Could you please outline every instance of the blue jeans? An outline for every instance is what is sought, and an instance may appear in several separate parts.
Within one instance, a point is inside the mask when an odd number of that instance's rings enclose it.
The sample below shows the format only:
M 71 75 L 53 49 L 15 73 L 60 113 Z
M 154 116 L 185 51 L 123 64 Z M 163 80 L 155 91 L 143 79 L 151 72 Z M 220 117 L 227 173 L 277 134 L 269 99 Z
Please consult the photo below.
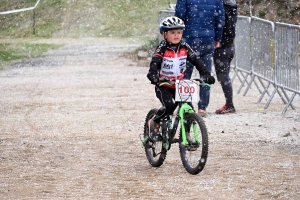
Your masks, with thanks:
M 195 51 L 197 55 L 199 55 L 204 64 L 209 72 L 211 72 L 213 56 L 214 54 L 214 43 L 210 43 L 206 44 L 189 44 L 191 48 Z M 198 109 L 201 109 L 206 110 L 207 106 L 208 107 L 210 96 L 210 88 L 207 86 L 203 86 L 205 87 L 200 87 L 200 90 L 199 95 L 200 99 L 198 103 Z M 187 67 L 184 78 L 189 79 L 191 79 L 192 74 L 194 66 L 189 62 L 187 62 Z

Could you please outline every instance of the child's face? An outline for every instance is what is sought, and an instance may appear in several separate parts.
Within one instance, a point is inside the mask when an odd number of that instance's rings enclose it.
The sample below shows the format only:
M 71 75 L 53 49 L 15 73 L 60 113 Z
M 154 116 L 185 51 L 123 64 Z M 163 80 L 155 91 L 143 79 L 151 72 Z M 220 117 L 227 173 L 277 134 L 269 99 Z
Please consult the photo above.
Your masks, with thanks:
M 182 38 L 183 30 L 179 29 L 174 29 L 176 30 L 170 30 L 163 34 L 165 34 L 165 39 L 169 42 L 173 44 L 178 44 Z

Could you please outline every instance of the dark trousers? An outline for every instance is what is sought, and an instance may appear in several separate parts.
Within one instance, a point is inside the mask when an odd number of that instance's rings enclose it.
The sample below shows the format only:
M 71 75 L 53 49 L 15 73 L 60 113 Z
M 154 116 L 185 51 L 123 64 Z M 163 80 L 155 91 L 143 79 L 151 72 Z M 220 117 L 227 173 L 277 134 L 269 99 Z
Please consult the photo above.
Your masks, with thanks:
M 172 115 L 178 104 L 174 101 L 175 97 L 175 89 L 166 87 L 164 86 L 155 86 L 155 90 L 156 96 L 160 101 L 162 105 L 162 106 L 158 111 L 154 119 L 155 122 L 158 123 L 167 116 Z
M 233 94 L 232 83 L 229 75 L 230 71 L 230 65 L 235 53 L 235 48 L 236 47 L 232 46 L 231 47 L 219 48 L 215 49 L 214 58 L 214 64 L 218 82 L 220 82 L 225 98 L 227 107 L 233 107 Z

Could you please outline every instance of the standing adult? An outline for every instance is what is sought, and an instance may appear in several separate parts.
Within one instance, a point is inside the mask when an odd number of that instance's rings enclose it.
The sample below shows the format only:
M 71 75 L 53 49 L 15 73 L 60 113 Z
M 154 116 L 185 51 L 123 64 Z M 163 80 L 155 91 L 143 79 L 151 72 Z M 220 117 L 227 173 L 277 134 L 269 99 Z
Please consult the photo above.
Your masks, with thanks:
M 218 114 L 235 113 L 236 111 L 233 102 L 233 94 L 232 83 L 229 75 L 230 71 L 230 65 L 235 53 L 234 38 L 235 40 L 235 31 L 237 19 L 237 3 L 233 0 L 223 0 L 225 13 L 225 24 L 223 28 L 222 41 L 221 39 L 220 47 L 215 49 L 214 58 L 214 62 L 217 78 L 221 85 L 225 98 L 226 102 L 224 106 L 223 106 L 214 113 Z
M 221 40 L 224 22 L 224 10 L 222 0 L 177 0 L 175 11 L 175 15 L 183 20 L 186 26 L 183 34 L 183 38 L 200 57 L 209 72 L 211 71 L 212 62 L 215 48 L 219 46 Z M 203 87 L 200 87 L 200 94 L 199 92 L 200 99 L 198 103 L 198 112 L 201 116 L 205 117 L 207 115 L 206 108 L 208 107 L 210 95 L 210 88 L 207 86 Z M 185 78 L 189 79 L 191 78 L 194 66 L 190 63 L 188 63 L 185 75 Z

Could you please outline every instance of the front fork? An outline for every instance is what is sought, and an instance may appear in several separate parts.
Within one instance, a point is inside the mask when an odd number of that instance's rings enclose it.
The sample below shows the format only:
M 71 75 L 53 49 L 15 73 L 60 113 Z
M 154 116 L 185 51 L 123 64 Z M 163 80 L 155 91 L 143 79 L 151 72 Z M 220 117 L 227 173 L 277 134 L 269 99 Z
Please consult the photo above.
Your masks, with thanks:
M 194 113 L 194 112 L 193 108 L 189 105 L 190 104 L 184 103 L 181 107 L 179 111 L 179 114 L 181 127 L 182 133 L 181 131 L 182 137 L 182 142 L 184 146 L 188 146 L 188 143 L 186 135 L 186 129 L 184 124 L 185 122 L 184 114 L 187 113 Z M 196 134 L 197 130 L 197 128 L 193 123 L 193 130 L 195 134 L 194 134 L 195 136 L 195 140 L 198 142 L 199 141 L 198 136 L 198 134 Z

